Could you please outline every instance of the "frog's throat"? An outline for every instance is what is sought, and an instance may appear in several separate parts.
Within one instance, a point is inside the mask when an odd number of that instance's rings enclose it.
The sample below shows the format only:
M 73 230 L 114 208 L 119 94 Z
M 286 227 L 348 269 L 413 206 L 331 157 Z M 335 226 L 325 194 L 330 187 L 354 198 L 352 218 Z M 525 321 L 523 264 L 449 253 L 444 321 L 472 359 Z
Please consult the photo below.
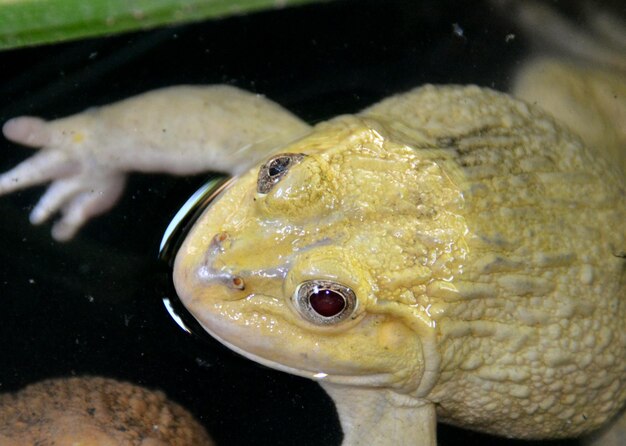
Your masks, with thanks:
M 440 376 L 440 366 L 441 360 L 437 345 L 435 331 L 420 320 L 415 320 L 414 311 L 400 311 L 391 312 L 419 334 L 419 344 L 422 351 L 423 368 L 406 381 L 400 379 L 393 373 L 345 374 L 319 369 L 305 369 L 292 367 L 251 352 L 227 340 L 227 333 L 232 327 L 217 320 L 213 320 L 209 323 L 204 322 L 199 318 L 195 318 L 203 329 L 213 338 L 228 348 L 246 358 L 270 368 L 299 376 L 323 383 L 360 387 L 377 388 L 385 388 L 420 399 L 427 399 L 432 390 L 437 383 Z M 389 313 L 389 309 L 385 308 L 381 313 Z M 397 311 L 399 306 L 395 306 Z
M 361 375 L 342 375 L 334 373 L 330 374 L 322 371 L 307 370 L 290 367 L 283 364 L 252 353 L 235 345 L 226 340 L 205 324 L 198 320 L 198 321 L 205 331 L 215 339 L 228 348 L 244 357 L 267 367 L 316 381 L 323 381 L 343 385 L 374 387 L 387 387 L 394 378 L 392 374 L 388 373 Z
M 417 385 L 411 392 L 412 396 L 418 398 L 423 398 L 427 397 L 436 384 L 440 376 L 441 356 L 437 345 L 436 332 L 436 322 L 429 317 L 425 317 L 425 312 L 413 307 L 399 304 L 395 302 L 384 301 L 386 302 L 379 302 L 378 305 L 370 307 L 370 311 L 374 313 L 392 315 L 396 318 L 403 321 L 412 331 L 419 335 L 420 344 L 424 363 L 422 373 L 417 381 Z

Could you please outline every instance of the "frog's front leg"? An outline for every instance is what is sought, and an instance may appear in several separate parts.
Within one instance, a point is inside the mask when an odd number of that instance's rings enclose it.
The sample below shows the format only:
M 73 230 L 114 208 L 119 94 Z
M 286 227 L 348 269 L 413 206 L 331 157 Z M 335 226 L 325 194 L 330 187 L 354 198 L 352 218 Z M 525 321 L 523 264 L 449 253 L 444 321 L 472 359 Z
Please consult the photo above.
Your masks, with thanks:
M 7 138 L 17 143 L 41 149 L 37 154 L 0 176 L 0 195 L 48 181 L 52 184 L 31 213 L 31 223 L 41 223 L 60 210 L 62 217 L 53 227 L 53 238 L 67 241 L 90 217 L 104 212 L 114 205 L 123 190 L 126 172 L 133 171 L 190 174 L 211 170 L 237 174 L 268 155 L 271 150 L 307 132 L 309 126 L 276 104 L 260 96 L 231 87 L 219 86 L 181 86 L 152 91 L 111 105 L 92 109 L 73 116 L 48 122 L 35 117 L 17 117 L 4 124 L 3 132 Z
M 320 384 L 333 400 L 336 406 L 344 436 L 342 446 L 372 446 L 401 445 L 436 446 L 436 416 L 434 404 L 430 402 L 386 389 L 333 384 L 321 381 Z

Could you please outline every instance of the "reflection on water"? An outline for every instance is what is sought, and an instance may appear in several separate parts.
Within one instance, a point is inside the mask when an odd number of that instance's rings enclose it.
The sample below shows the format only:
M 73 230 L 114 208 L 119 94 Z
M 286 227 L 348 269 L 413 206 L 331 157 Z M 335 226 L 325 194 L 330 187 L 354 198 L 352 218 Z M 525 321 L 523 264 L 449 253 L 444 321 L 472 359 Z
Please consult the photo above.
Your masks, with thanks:
M 90 374 L 112 377 L 163 390 L 169 397 L 192 411 L 221 445 L 323 445 L 340 444 L 341 435 L 332 402 L 314 383 L 258 366 L 237 356 L 216 343 L 186 335 L 171 319 L 160 302 L 167 285 L 157 258 L 162 235 L 177 210 L 204 181 L 204 175 L 184 179 L 133 175 L 121 203 L 110 213 L 88 224 L 74 241 L 62 244 L 51 241 L 48 225 L 32 227 L 26 216 L 44 189 L 36 188 L 0 198 L 0 236 L 2 241 L 0 277 L 0 391 L 12 391 L 44 378 Z M 386 96 L 423 83 L 474 83 L 502 90 L 509 88 L 514 71 L 533 47 L 522 29 L 487 2 L 426 1 L 414 2 L 344 1 L 134 34 L 1 53 L 0 120 L 23 114 L 55 118 L 166 85 L 227 83 L 267 95 L 310 122 L 317 122 L 338 114 L 356 111 Z M 440 445 L 459 443 L 505 445 L 524 444 L 441 426 Z M 3 140 L 0 171 L 5 171 L 30 153 Z M 576 17 L 585 9 L 576 5 L 559 5 L 569 17 Z

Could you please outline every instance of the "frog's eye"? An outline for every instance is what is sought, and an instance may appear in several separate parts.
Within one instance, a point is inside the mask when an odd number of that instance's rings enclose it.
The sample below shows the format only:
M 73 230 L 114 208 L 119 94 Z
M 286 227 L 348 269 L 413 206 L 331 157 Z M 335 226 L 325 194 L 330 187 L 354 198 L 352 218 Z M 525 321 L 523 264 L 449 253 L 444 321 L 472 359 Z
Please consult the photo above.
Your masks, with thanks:
M 258 177 L 257 184 L 257 192 L 263 194 L 267 194 L 278 181 L 287 173 L 291 166 L 301 161 L 305 155 L 292 153 L 282 153 L 271 158 L 261 166 Z
M 301 283 L 297 288 L 294 294 L 294 304 L 300 314 L 310 322 L 319 325 L 326 325 L 335 324 L 344 320 L 351 316 L 356 309 L 357 303 L 357 299 L 354 292 L 348 287 L 342 284 L 325 280 L 310 280 Z

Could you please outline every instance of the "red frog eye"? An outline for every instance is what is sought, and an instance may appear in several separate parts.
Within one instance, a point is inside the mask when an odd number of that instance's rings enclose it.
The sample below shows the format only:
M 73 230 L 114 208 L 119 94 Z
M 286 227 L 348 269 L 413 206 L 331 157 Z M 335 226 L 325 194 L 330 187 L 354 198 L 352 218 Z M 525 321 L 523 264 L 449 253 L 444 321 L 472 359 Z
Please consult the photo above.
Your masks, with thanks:
M 354 314 L 357 306 L 357 299 L 355 293 L 348 287 L 342 284 L 336 282 L 325 280 L 310 280 L 301 283 L 296 290 L 293 301 L 294 305 L 300 314 L 310 322 L 319 325 L 329 325 L 339 323 Z
M 320 290 L 312 292 L 309 297 L 310 304 L 313 310 L 322 316 L 327 317 L 335 316 L 341 313 L 347 305 L 344 298 L 340 293 L 327 289 L 320 289 Z

